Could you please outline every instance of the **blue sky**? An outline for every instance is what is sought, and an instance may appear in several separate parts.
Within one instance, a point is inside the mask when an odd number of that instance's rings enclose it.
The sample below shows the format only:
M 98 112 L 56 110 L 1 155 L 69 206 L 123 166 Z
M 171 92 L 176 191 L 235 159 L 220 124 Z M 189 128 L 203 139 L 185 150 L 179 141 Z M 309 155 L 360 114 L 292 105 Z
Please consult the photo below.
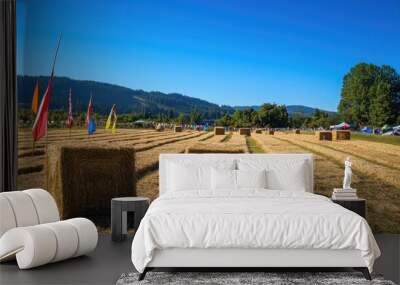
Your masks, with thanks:
M 55 75 L 113 83 L 135 89 L 156 90 L 169 93 L 176 92 L 210 101 L 218 104 L 239 105 L 257 105 L 267 101 L 290 105 L 299 104 L 335 111 L 339 101 L 342 79 L 352 66 L 360 62 L 391 65 L 400 73 L 400 0 L 364 1 L 310 1 L 200 1 L 70 0 L 17 0 L 17 61 L 19 74 L 48 75 L 58 35 L 62 31 L 63 36 Z

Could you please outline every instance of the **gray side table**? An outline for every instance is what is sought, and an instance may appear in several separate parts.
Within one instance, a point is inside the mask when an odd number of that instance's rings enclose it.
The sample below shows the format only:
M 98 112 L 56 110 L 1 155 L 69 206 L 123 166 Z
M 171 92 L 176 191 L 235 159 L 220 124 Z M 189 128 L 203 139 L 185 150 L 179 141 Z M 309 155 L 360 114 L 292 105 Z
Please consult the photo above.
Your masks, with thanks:
M 356 199 L 348 200 L 340 200 L 332 199 L 333 202 L 340 205 L 345 208 L 354 212 L 361 216 L 361 217 L 366 218 L 366 201 L 365 199 L 355 198 Z
M 144 216 L 149 206 L 150 202 L 150 198 L 140 197 L 122 197 L 118 198 L 113 198 L 111 201 L 111 221 L 112 241 L 121 241 L 126 239 L 127 235 L 127 212 L 134 212 L 134 227 L 136 231 L 138 229 L 141 220 Z

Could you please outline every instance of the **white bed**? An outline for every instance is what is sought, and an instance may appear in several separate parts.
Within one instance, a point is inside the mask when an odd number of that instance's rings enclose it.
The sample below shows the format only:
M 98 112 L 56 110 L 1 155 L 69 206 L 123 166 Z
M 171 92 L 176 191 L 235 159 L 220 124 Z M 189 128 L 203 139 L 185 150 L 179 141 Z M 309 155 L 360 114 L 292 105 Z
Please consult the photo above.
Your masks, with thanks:
M 132 262 L 143 278 L 147 270 L 156 267 L 341 267 L 360 268 L 368 279 L 372 270 L 374 261 L 381 254 L 366 220 L 358 215 L 332 202 L 327 198 L 313 193 L 313 157 L 308 154 L 276 154 L 272 155 L 260 154 L 161 154 L 160 159 L 160 197 L 153 202 L 141 223 L 132 244 Z M 239 188 L 239 172 L 250 176 L 261 169 L 265 169 L 267 185 L 263 188 L 247 187 Z M 229 173 L 237 173 L 234 188 L 226 186 L 216 189 L 215 180 L 209 188 L 209 179 L 217 179 L 214 173 L 210 174 L 209 167 Z M 252 186 L 257 177 L 246 177 L 242 185 Z M 191 176 L 190 169 L 197 169 L 196 175 Z

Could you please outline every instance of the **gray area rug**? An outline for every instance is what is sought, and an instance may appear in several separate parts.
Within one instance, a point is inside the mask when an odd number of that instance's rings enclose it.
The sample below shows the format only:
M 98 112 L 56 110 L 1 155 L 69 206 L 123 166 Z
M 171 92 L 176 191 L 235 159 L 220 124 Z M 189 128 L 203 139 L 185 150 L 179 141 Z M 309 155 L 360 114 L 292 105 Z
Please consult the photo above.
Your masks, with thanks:
M 320 272 L 316 273 L 308 272 L 222 272 L 148 272 L 144 280 L 138 281 L 139 273 L 133 273 L 123 274 L 117 282 L 117 285 L 155 284 L 159 285 L 168 284 L 176 285 L 191 284 L 220 284 L 224 285 L 239 284 L 263 284 L 272 285 L 281 284 L 285 285 L 310 284 L 325 284 L 330 285 L 363 284 L 396 285 L 392 281 L 384 280 L 382 276 L 372 274 L 373 280 L 371 281 L 366 280 L 360 272 Z

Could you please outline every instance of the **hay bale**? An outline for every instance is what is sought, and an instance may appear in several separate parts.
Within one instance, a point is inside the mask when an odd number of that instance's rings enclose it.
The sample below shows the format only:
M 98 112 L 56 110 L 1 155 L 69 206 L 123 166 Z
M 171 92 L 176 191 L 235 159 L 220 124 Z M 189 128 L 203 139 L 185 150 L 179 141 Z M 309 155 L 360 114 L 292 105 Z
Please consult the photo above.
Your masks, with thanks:
M 293 132 L 296 134 L 300 134 L 300 129 L 297 129 Z
M 225 128 L 223 127 L 215 127 L 214 130 L 214 135 L 225 135 Z
M 111 198 L 125 196 L 136 196 L 135 161 L 135 151 L 133 147 L 122 147 L 97 144 L 92 143 L 90 144 L 52 144 L 48 148 L 46 175 L 48 190 L 56 200 L 62 218 L 65 219 L 76 217 L 85 217 L 91 219 L 97 224 L 109 226 L 110 216 L 110 204 Z
M 319 140 L 327 140 L 331 141 L 332 139 L 332 132 L 330 131 L 317 131 L 316 134 L 316 138 Z
M 220 143 L 213 143 L 199 142 L 197 143 L 192 145 L 186 148 L 186 153 L 244 153 L 246 152 L 245 145 L 234 144 Z
M 268 129 L 268 132 L 266 132 L 270 135 L 274 135 L 274 130 L 272 129 Z
M 242 135 L 250 136 L 251 134 L 251 129 L 249 128 L 240 128 L 239 130 L 239 134 Z
M 351 132 L 347 130 L 334 130 L 332 134 L 333 136 L 333 140 L 350 140 L 351 138 Z
M 175 134 L 177 132 L 182 132 L 182 126 L 174 126 L 174 130 Z
M 255 133 L 259 134 L 263 134 L 262 133 L 263 130 L 261 129 L 257 129 L 256 128 Z

